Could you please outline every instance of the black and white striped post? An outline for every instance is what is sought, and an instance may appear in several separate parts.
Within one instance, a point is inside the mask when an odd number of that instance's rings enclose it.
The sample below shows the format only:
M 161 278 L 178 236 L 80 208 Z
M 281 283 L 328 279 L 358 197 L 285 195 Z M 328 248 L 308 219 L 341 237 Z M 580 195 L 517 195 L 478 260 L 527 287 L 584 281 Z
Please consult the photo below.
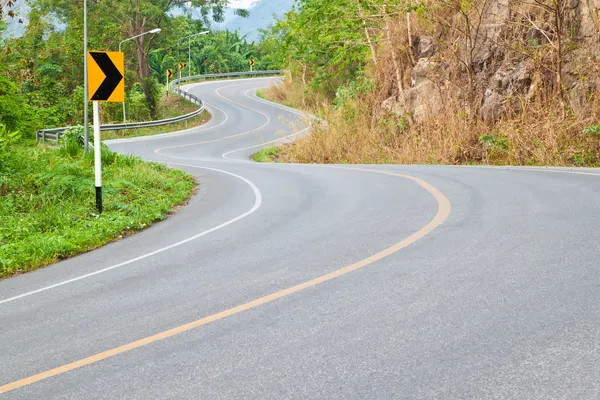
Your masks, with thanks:
M 88 80 L 90 97 L 89 100 L 93 102 L 94 150 L 95 185 L 96 199 L 96 208 L 99 213 L 103 213 L 102 184 L 101 151 L 101 138 L 100 113 L 99 102 L 125 102 L 124 75 L 124 57 L 122 52 L 88 52 Z

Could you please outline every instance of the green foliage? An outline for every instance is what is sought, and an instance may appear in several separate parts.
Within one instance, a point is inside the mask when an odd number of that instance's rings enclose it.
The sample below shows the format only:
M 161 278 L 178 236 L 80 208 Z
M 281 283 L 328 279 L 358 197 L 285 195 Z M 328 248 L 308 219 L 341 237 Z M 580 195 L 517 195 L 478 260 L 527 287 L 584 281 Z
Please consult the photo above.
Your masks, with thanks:
M 336 92 L 334 103 L 335 108 L 339 108 L 343 106 L 348 100 L 354 100 L 363 95 L 369 92 L 374 89 L 374 84 L 366 80 L 362 77 L 359 78 L 339 87 Z
M 582 167 L 586 167 L 598 165 L 599 157 L 598 153 L 594 151 L 586 150 L 580 148 L 574 152 L 571 156 L 571 160 L 575 166 Z
M 27 137 L 33 137 L 35 129 L 74 125 L 82 123 L 84 110 L 83 81 L 83 44 L 81 39 L 83 15 L 81 3 L 68 0 L 30 0 L 29 22 L 22 37 L 4 39 L 11 51 L 0 52 L 0 120 L 12 130 L 19 130 Z M 187 0 L 142 0 L 134 2 L 125 2 L 118 0 L 104 0 L 88 2 L 89 38 L 89 50 L 116 50 L 121 40 L 158 27 L 163 31 L 158 35 L 145 35 L 139 39 L 141 53 L 133 40 L 123 43 L 126 63 L 126 80 L 128 121 L 143 121 L 161 117 L 157 112 L 158 94 L 165 88 L 154 81 L 165 83 L 166 69 L 173 69 L 178 61 L 187 61 L 187 42 L 176 40 L 182 36 L 205 30 L 209 22 L 222 20 L 227 0 L 195 0 L 191 2 L 193 11 L 177 16 L 170 12 L 179 8 L 187 9 Z M 255 56 L 260 65 L 262 56 L 256 45 L 247 41 L 237 33 L 216 32 L 192 40 L 192 73 L 225 72 L 248 69 L 247 57 Z M 121 122 L 123 117 L 121 104 L 107 104 L 102 107 L 102 118 L 104 123 Z M 136 25 L 136 13 L 146 23 Z M 236 14 L 247 14 L 243 9 Z M 56 22 L 64 26 L 57 29 Z
M 584 135 L 587 136 L 593 136 L 600 135 L 600 124 L 596 124 L 585 128 L 583 132 Z
M 377 4 L 382 1 L 366 2 L 349 2 L 342 0 L 299 0 L 296 8 L 286 14 L 284 18 L 263 33 L 263 46 L 271 51 L 271 60 L 282 68 L 290 68 L 294 74 L 309 78 L 314 86 L 324 88 L 335 94 L 338 87 L 354 80 L 360 75 L 369 59 L 369 48 L 365 44 L 363 21 L 357 17 L 362 10 L 367 14 L 379 14 Z
M 64 131 L 61 137 L 61 143 L 72 142 L 78 143 L 81 146 L 83 146 L 84 138 L 85 133 L 84 126 L 80 125 L 76 125 L 68 128 Z
M 158 106 L 161 96 L 162 92 L 162 88 L 159 84 L 156 79 L 151 77 L 143 79 L 142 84 L 143 90 L 145 94 L 145 99 L 148 105 L 152 119 L 157 119 L 158 115 L 157 110 Z
M 495 135 L 496 134 L 484 134 L 479 137 L 480 144 L 486 145 L 492 148 L 503 151 L 508 151 L 510 147 L 510 141 L 508 138 Z
M 271 148 L 266 148 L 261 150 L 253 155 L 252 159 L 257 162 L 274 162 L 276 159 L 279 151 L 279 147 L 269 147 Z
M 12 146 L 18 142 L 21 138 L 21 133 L 18 131 L 9 131 L 6 125 L 0 123 L 0 172 L 4 165 L 5 154 L 9 149 Z
M 156 164 L 143 162 L 137 157 L 118 155 L 112 152 L 112 163 L 103 166 L 103 173 L 105 192 L 104 199 L 105 212 L 97 216 L 94 206 L 94 178 L 93 157 L 83 155 L 82 150 L 75 156 L 66 155 L 62 151 L 16 145 L 6 156 L 4 169 L 0 167 L 0 221 L 0 278 L 29 270 L 84 252 L 114 240 L 127 233 L 145 228 L 155 221 L 164 219 L 173 206 L 180 203 L 190 196 L 193 186 L 192 177 L 180 171 L 168 169 Z
M 9 131 L 6 125 L 0 123 L 0 151 L 5 150 L 8 146 L 17 142 L 21 139 L 21 135 L 20 131 Z
M 392 115 L 387 118 L 382 118 L 378 119 L 377 124 L 378 128 L 383 132 L 388 132 L 401 133 L 405 132 L 408 127 L 408 120 L 406 116 L 399 117 L 395 115 Z
M 19 95 L 17 86 L 6 78 L 0 75 L 0 122 L 10 131 L 19 131 L 26 134 L 31 138 L 37 125 L 35 116 L 33 110 L 24 102 L 23 98 Z

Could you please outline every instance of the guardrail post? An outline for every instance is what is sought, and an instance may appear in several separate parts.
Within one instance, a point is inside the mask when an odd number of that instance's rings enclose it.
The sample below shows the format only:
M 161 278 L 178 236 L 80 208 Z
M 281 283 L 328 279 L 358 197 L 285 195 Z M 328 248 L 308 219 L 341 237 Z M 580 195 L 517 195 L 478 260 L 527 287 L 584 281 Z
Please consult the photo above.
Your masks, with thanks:
M 36 144 L 39 140 L 39 130 L 36 130 Z
M 44 131 L 42 131 L 42 143 L 45 144 L 46 140 L 46 132 Z

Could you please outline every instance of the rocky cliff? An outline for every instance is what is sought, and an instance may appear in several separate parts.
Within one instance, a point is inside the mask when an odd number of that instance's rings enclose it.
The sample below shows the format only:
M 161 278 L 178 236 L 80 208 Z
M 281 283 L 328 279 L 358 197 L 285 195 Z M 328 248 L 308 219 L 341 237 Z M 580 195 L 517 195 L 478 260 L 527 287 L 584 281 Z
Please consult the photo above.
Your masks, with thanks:
M 383 108 L 406 111 L 418 122 L 447 111 L 455 112 L 458 108 L 487 122 L 494 122 L 504 116 L 519 113 L 525 105 L 535 100 L 541 103 L 560 103 L 564 113 L 585 114 L 600 86 L 600 0 L 534 0 L 526 1 L 496 0 L 492 1 L 474 1 L 467 10 L 462 2 L 438 1 L 438 8 L 431 5 L 426 15 L 413 14 L 406 24 L 402 23 L 396 28 L 397 47 L 408 61 L 401 65 L 405 87 L 395 104 L 388 100 Z

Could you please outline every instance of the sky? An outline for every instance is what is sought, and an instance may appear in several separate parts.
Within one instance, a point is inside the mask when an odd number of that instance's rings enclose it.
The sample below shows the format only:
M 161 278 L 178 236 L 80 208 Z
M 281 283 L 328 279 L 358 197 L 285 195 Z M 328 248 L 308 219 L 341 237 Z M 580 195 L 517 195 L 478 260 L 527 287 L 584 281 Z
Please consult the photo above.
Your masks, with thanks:
M 257 28 L 266 28 L 266 23 L 272 22 L 271 10 L 280 15 L 284 12 L 290 9 L 294 0 L 229 0 L 229 8 L 242 8 L 251 10 L 251 17 L 247 19 L 239 18 L 234 15 L 232 10 L 226 13 L 224 24 L 215 24 L 215 28 L 223 29 L 228 28 L 233 30 L 240 29 L 242 34 L 249 33 L 249 39 L 258 40 Z M 6 36 L 12 35 L 19 36 L 23 33 L 24 25 L 17 24 L 17 21 L 12 21 L 5 35 Z M 21 16 L 27 24 L 27 11 L 28 9 L 26 1 L 20 1 L 16 4 L 21 8 Z
M 255 3 L 259 1 L 260 0 L 230 0 L 229 7 L 234 8 L 247 8 L 251 7 Z

